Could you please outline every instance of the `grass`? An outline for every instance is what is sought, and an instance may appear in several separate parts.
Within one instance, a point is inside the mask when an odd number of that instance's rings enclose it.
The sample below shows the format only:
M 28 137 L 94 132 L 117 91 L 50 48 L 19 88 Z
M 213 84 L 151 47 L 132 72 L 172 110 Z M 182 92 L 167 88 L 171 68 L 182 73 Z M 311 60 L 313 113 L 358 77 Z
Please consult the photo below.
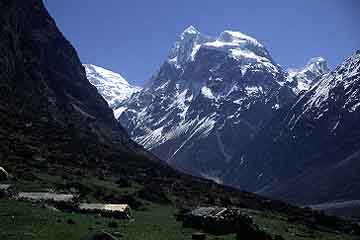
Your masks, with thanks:
M 264 230 L 269 233 L 273 236 L 277 235 L 281 235 L 284 239 L 289 240 L 304 240 L 308 239 L 331 240 L 356 240 L 360 238 L 351 235 L 335 233 L 336 232 L 314 230 L 300 224 L 289 223 L 285 217 L 269 213 L 265 213 L 252 210 L 247 210 L 245 209 L 243 210 L 253 217 L 254 222 Z
M 148 211 L 139 211 L 134 213 L 134 221 L 132 222 L 125 223 L 121 226 L 124 230 L 124 238 L 122 239 L 133 240 L 187 240 L 191 239 L 192 233 L 197 231 L 197 230 L 186 228 L 182 228 L 182 223 L 175 220 L 174 215 L 176 213 L 176 209 L 170 206 L 152 205 L 148 209 Z M 209 235 L 207 239 L 229 240 L 235 240 L 235 235 L 219 236 L 218 237 Z
M 161 205 L 148 202 L 145 201 L 146 210 L 138 211 L 133 210 L 133 220 L 127 221 L 118 221 L 93 215 L 64 213 L 44 208 L 31 203 L 0 199 L 0 240 L 25 240 L 32 239 L 41 240 L 86 239 L 92 232 L 102 230 L 112 233 L 121 232 L 120 239 L 129 240 L 189 240 L 195 229 L 183 228 L 181 222 L 176 221 L 174 215 L 177 211 L 176 208 L 170 205 Z M 142 186 L 134 183 L 129 187 L 121 188 L 113 182 L 92 177 L 65 179 L 60 176 L 53 176 L 41 173 L 36 173 L 33 181 L 22 180 L 15 183 L 16 189 L 20 191 L 44 191 L 47 189 L 54 189 L 63 187 L 70 183 L 76 183 L 79 187 L 83 186 L 87 193 L 83 196 L 82 200 L 90 202 L 101 202 L 96 195 L 97 191 L 101 191 L 103 195 L 112 194 L 133 194 L 142 189 Z M 359 238 L 353 236 L 309 229 L 308 227 L 298 224 L 288 222 L 286 218 L 278 215 L 246 209 L 242 210 L 252 216 L 255 222 L 258 226 L 272 235 L 281 235 L 287 240 L 304 240 L 308 239 L 339 240 L 355 240 Z M 212 240 L 235 240 L 235 234 L 223 236 L 215 236 L 209 235 L 207 239 Z M 116 221 L 115 228 L 109 227 L 109 223 Z M 75 224 L 68 224 L 69 220 L 75 221 Z
M 7 240 L 7 239 L 11 240 L 46 239 L 50 240 L 71 239 L 85 239 L 91 231 L 91 229 L 98 230 L 110 230 L 108 226 L 110 220 L 93 216 L 89 216 L 77 214 L 70 214 L 58 212 L 44 208 L 34 206 L 30 203 L 1 200 L 0 203 L 0 239 Z M 76 224 L 70 224 L 67 222 L 71 219 Z
M 63 213 L 39 207 L 27 202 L 20 202 L 9 200 L 0 200 L 0 240 L 28 240 L 32 239 L 41 240 L 86 239 L 91 232 L 102 230 L 112 233 L 119 232 L 123 235 L 120 239 L 131 240 L 186 240 L 191 239 L 191 233 L 196 230 L 190 229 L 183 229 L 180 222 L 176 222 L 173 216 L 176 210 L 170 206 L 151 205 L 148 211 L 138 211 L 134 212 L 134 220 L 126 221 L 118 221 L 118 228 L 110 228 L 108 224 L 114 220 L 91 215 Z M 223 240 L 234 239 L 234 236 L 225 236 L 219 237 L 211 236 L 207 239 L 216 239 Z M 75 224 L 68 224 L 69 219 L 74 220 Z
M 86 239 L 91 232 L 102 230 L 112 233 L 117 232 L 122 233 L 120 239 L 129 240 L 187 240 L 191 239 L 191 234 L 197 230 L 186 228 L 182 228 L 181 223 L 176 221 L 174 217 L 176 210 L 174 207 L 161 205 L 149 204 L 146 211 L 133 211 L 133 220 L 127 221 L 117 221 L 117 228 L 110 228 L 108 223 L 113 223 L 114 220 L 91 215 L 64 213 L 37 206 L 31 203 L 8 200 L 0 200 L 0 240 L 28 240 L 32 239 L 41 240 Z M 280 234 L 287 240 L 323 239 L 324 240 L 355 240 L 355 236 L 337 234 L 329 232 L 323 232 L 311 230 L 302 225 L 290 224 L 283 217 L 265 214 L 260 212 L 244 210 L 254 217 L 254 221 L 263 229 L 274 235 Z M 214 240 L 234 240 L 236 235 L 216 236 L 209 235 L 207 239 Z M 74 224 L 67 223 L 70 219 L 76 223 Z

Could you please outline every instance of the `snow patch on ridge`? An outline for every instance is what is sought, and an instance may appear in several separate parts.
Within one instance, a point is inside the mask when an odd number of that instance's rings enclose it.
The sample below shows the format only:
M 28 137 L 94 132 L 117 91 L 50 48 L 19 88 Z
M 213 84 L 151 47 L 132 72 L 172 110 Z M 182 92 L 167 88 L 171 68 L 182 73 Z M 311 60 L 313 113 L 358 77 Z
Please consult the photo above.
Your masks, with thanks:
M 201 91 L 202 95 L 203 95 L 208 98 L 211 99 L 215 99 L 215 97 L 212 92 L 211 89 L 205 86 L 201 88 Z
M 135 86 L 130 85 L 120 74 L 111 71 L 101 67 L 90 64 L 84 64 L 84 69 L 85 67 L 87 77 L 90 83 L 96 87 L 98 91 L 108 103 L 111 108 L 115 108 L 119 104 L 128 99 L 133 94 L 142 90 L 142 88 Z M 119 115 L 121 109 L 115 111 L 115 116 Z

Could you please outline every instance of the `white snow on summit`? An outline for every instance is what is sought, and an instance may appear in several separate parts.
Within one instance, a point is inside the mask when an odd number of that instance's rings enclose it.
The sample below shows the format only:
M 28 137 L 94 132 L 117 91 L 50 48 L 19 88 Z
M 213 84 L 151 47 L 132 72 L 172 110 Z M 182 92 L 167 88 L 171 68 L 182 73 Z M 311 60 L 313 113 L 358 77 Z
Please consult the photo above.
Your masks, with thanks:
M 189 27 L 184 30 L 184 33 L 195 34 L 199 33 L 199 32 L 194 26 L 190 25 Z
M 205 43 L 206 46 L 221 47 L 225 47 L 229 46 L 241 48 L 242 47 L 246 47 L 246 45 L 254 45 L 252 46 L 263 48 L 263 45 L 262 45 L 255 39 L 240 32 L 238 32 L 226 30 L 227 31 L 222 32 L 218 38 L 213 42 L 211 42 Z
M 223 32 L 216 38 L 207 36 L 198 31 L 194 26 L 190 26 L 183 31 L 178 38 L 175 45 L 170 54 L 168 61 L 179 69 L 182 69 L 185 64 L 195 60 L 198 53 L 202 49 L 217 51 L 226 53 L 228 56 L 240 62 L 243 74 L 247 71 L 248 67 L 255 64 L 267 70 L 275 76 L 281 71 L 278 65 L 274 63 L 270 55 L 264 46 L 254 38 L 240 32 L 227 30 Z M 306 66 L 300 69 L 288 69 L 286 81 L 279 81 L 279 85 L 289 84 L 295 94 L 298 94 L 303 91 L 310 89 L 316 79 L 330 71 L 324 58 L 320 57 L 316 57 L 309 60 Z
M 321 57 L 315 57 L 311 59 L 310 59 L 307 64 L 303 68 L 299 69 L 288 69 L 288 73 L 287 82 L 291 83 L 295 81 L 295 83 L 293 87 L 293 91 L 297 94 L 303 91 L 309 90 L 314 83 L 314 79 L 315 80 L 319 77 L 329 72 L 330 70 L 327 65 L 327 63 L 325 59 Z
M 278 73 L 278 67 L 273 62 L 265 47 L 254 38 L 240 32 L 227 30 L 221 33 L 219 37 L 216 38 L 210 37 L 201 33 L 194 27 L 190 26 L 183 31 L 178 38 L 175 45 L 170 54 L 168 62 L 181 69 L 183 65 L 187 63 L 195 60 L 196 56 L 201 49 L 205 49 L 217 51 L 221 51 L 228 54 L 231 57 L 236 60 L 241 60 L 244 67 L 244 72 L 246 69 L 246 64 L 259 64 L 273 73 Z
M 209 41 L 209 37 L 202 34 L 193 26 L 190 26 L 184 30 L 178 37 L 176 42 L 170 53 L 168 60 L 170 63 L 174 64 L 177 68 L 181 68 L 183 64 L 187 63 L 189 61 L 193 61 L 195 57 L 197 51 L 203 43 Z
M 83 65 L 85 68 L 87 77 L 90 83 L 96 87 L 98 91 L 104 98 L 108 103 L 111 108 L 115 108 L 117 105 L 126 100 L 133 94 L 137 92 L 141 91 L 142 88 L 135 86 L 130 85 L 120 74 L 111 71 L 91 64 L 85 64 Z M 116 115 L 121 114 L 119 109 L 115 110 Z

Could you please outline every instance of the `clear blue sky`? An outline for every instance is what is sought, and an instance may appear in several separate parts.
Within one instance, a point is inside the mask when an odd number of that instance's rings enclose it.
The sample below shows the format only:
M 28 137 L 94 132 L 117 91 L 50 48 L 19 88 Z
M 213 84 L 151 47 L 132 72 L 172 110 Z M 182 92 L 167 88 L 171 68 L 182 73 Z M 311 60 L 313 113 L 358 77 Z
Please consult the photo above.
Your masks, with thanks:
M 214 36 L 227 29 L 240 31 L 256 38 L 266 46 L 275 60 L 285 67 L 302 67 L 312 56 L 324 56 L 329 62 L 330 66 L 334 67 L 360 47 L 360 0 L 298 0 L 294 1 L 284 0 L 250 0 L 246 1 L 236 0 L 91 0 L 44 0 L 51 14 L 56 20 L 58 25 L 67 38 L 72 42 L 79 54 L 82 62 L 96 64 L 120 73 L 131 83 L 140 85 L 150 77 L 159 67 L 166 57 L 178 34 L 189 25 L 193 25 L 206 34 Z

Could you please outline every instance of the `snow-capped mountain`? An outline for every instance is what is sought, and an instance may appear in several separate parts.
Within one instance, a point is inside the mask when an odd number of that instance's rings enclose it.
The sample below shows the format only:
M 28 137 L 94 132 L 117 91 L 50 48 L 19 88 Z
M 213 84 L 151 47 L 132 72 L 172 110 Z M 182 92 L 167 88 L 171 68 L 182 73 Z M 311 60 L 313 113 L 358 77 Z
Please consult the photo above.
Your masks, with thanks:
M 256 64 L 257 63 L 263 65 L 263 67 L 267 67 L 270 71 L 277 72 L 279 71 L 279 66 L 274 63 L 265 47 L 262 45 L 255 39 L 240 32 L 229 31 L 225 31 L 217 38 L 213 38 L 201 33 L 194 27 L 190 25 L 178 38 L 174 47 L 171 51 L 168 60 L 168 62 L 174 65 L 178 68 L 184 68 L 187 63 L 195 61 L 195 58 L 200 49 L 205 49 L 222 52 L 230 57 L 239 61 L 242 61 L 243 71 L 246 71 L 246 68 L 252 64 Z
M 171 164 L 183 170 L 221 182 L 223 174 L 228 167 L 231 159 L 237 150 L 250 142 L 261 128 L 281 108 L 292 102 L 296 96 L 286 84 L 286 72 L 278 65 L 274 61 L 265 47 L 255 39 L 240 32 L 225 31 L 216 38 L 209 37 L 200 33 L 197 29 L 191 26 L 181 33 L 167 59 L 156 74 L 151 79 L 147 87 L 119 105 L 125 110 L 119 119 L 122 124 L 128 131 L 134 140 L 143 145 Z
M 233 31 L 225 31 L 215 38 L 204 35 L 192 26 L 178 36 L 177 40 L 167 59 L 150 80 L 147 87 L 120 101 L 113 105 L 113 109 L 119 109 L 119 120 L 133 139 L 172 165 L 184 171 L 243 189 L 303 204 L 313 204 L 335 200 L 347 200 L 360 199 L 360 189 L 359 180 L 360 164 L 360 129 L 358 125 L 360 118 L 360 51 L 353 55 L 334 71 L 330 73 L 326 62 L 322 57 L 313 58 L 301 69 L 284 70 L 274 61 L 264 45 L 253 38 L 242 33 Z
M 338 200 L 349 200 L 360 199 L 360 129 L 359 125 L 360 117 L 360 50 L 333 71 L 325 75 L 313 85 L 311 89 L 302 94 L 292 106 L 284 109 L 275 116 L 273 120 L 262 129 L 254 140 L 245 148 L 238 151 L 232 160 L 234 164 L 225 178 L 226 183 L 248 190 L 299 203 L 319 203 Z
M 87 77 L 90 83 L 96 87 L 98 91 L 108 103 L 111 108 L 113 108 L 116 119 L 120 115 L 123 109 L 115 108 L 125 100 L 131 97 L 131 95 L 137 92 L 141 91 L 141 88 L 136 86 L 131 85 L 119 74 L 95 65 L 88 64 L 84 64 L 84 69 L 85 67 Z
M 312 85 L 323 75 L 329 72 L 330 72 L 330 70 L 325 59 L 321 57 L 317 57 L 310 59 L 306 65 L 306 66 L 300 69 L 289 69 L 287 70 L 288 74 L 287 78 L 287 82 L 292 88 L 295 93 L 298 94 L 303 91 L 309 90 Z

